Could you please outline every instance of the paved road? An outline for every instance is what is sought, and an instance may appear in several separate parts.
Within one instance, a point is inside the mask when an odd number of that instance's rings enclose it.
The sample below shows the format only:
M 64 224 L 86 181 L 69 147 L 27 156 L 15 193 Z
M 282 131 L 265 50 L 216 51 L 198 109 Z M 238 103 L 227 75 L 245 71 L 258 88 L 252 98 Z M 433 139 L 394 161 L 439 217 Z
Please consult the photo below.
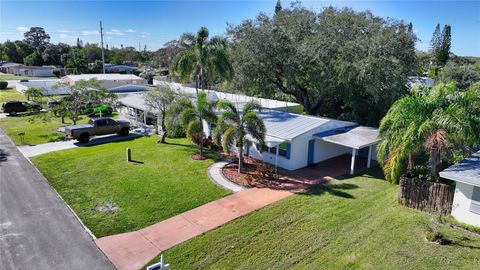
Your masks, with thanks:
M 49 185 L 44 178 L 17 149 L 0 128 L 0 270 L 22 269 L 114 269 L 113 265 L 108 261 L 102 252 L 98 249 L 93 240 L 63 201 Z

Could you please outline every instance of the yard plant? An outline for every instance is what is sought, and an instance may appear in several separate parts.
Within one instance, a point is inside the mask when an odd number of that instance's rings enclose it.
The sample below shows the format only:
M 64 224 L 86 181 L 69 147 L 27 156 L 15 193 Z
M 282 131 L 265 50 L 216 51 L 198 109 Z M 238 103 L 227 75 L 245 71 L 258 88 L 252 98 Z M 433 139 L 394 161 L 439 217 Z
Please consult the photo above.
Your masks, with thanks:
M 233 146 L 235 146 L 238 152 L 239 159 L 238 166 L 238 172 L 241 173 L 243 166 L 244 147 L 250 147 L 253 143 L 255 141 L 263 148 L 265 144 L 266 128 L 262 118 L 256 113 L 261 111 L 261 105 L 256 101 L 251 101 L 245 104 L 240 113 L 237 109 L 229 100 L 220 100 L 217 105 L 217 109 L 221 111 L 215 131 L 215 136 L 217 144 L 221 144 L 225 152 L 229 152 L 229 149 Z
M 209 123 L 213 123 L 216 121 L 217 117 L 213 110 L 213 105 L 208 102 L 206 92 L 202 91 L 198 93 L 195 107 L 187 107 L 181 114 L 181 118 L 184 126 L 186 126 L 186 130 L 187 136 L 191 138 L 198 137 L 199 139 L 198 145 L 199 145 L 200 156 L 204 155 L 203 154 L 204 141 L 203 120 Z

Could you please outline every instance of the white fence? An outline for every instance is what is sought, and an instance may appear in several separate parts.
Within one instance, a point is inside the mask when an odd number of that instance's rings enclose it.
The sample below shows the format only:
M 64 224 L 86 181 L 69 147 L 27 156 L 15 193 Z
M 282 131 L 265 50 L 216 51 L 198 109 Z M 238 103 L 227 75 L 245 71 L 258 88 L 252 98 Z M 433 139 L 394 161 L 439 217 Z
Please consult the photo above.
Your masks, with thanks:
M 226 99 L 237 104 L 244 103 L 254 100 L 259 101 L 263 108 L 276 109 L 292 107 L 300 105 L 296 103 L 276 100 L 260 98 L 243 95 L 231 93 L 227 93 L 214 90 L 206 90 L 209 99 L 215 99 L 219 100 L 222 99 Z M 153 83 L 155 85 L 167 85 L 178 92 L 183 94 L 192 95 L 196 95 L 196 88 L 183 86 L 179 83 L 170 82 L 159 80 L 154 80 Z

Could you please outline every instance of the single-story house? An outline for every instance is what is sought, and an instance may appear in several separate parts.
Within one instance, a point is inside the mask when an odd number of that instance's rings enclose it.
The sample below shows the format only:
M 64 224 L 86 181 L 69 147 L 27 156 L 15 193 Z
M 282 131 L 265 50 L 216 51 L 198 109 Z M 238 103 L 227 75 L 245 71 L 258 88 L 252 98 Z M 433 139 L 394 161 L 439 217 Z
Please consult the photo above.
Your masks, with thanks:
M 7 73 L 13 74 L 19 76 L 42 77 L 49 77 L 56 76 L 52 73 L 56 69 L 64 70 L 62 69 L 52 65 L 53 66 L 27 66 L 22 64 L 12 63 L 6 63 L 1 66 L 0 69 L 2 72 Z
M 244 153 L 251 157 L 288 170 L 296 170 L 341 155 L 348 154 L 352 155 L 350 167 L 353 175 L 356 156 L 362 156 L 367 158 L 367 167 L 370 167 L 371 160 L 377 160 L 374 147 L 378 142 L 377 130 L 373 128 L 360 126 L 355 123 L 320 117 L 310 116 L 291 113 L 280 110 L 290 106 L 298 106 L 298 104 L 281 101 L 262 99 L 258 99 L 264 109 L 260 114 L 264 121 L 267 130 L 266 139 L 267 151 L 260 151 L 259 146 L 255 144 L 245 149 Z M 119 98 L 119 102 L 125 105 L 121 112 L 133 121 L 146 123 L 149 114 L 153 114 L 150 109 L 146 107 L 142 94 L 138 93 L 132 93 Z M 232 102 L 241 110 L 242 106 L 251 99 L 255 98 L 233 94 L 229 94 L 209 90 L 206 97 L 211 101 L 219 100 L 219 96 Z M 210 136 L 214 127 L 206 123 L 203 123 L 204 132 Z M 192 94 L 182 90 L 183 94 Z M 193 101 L 196 97 L 190 97 Z
M 269 148 L 265 151 L 260 151 L 258 143 L 245 149 L 245 154 L 251 157 L 288 170 L 294 170 L 306 167 L 331 158 L 346 154 L 352 154 L 351 165 L 351 174 L 353 174 L 355 165 L 355 160 L 358 155 L 368 158 L 367 167 L 370 167 L 371 159 L 376 160 L 374 145 L 378 143 L 377 130 L 373 128 L 359 126 L 356 123 L 320 117 L 303 115 L 281 111 L 267 109 L 259 113 L 265 124 L 267 132 L 266 137 L 266 146 Z
M 121 86 L 130 85 L 147 85 L 147 81 L 142 78 L 132 74 L 120 74 L 113 73 L 109 74 L 90 74 L 72 75 L 68 75 L 62 78 L 62 82 L 72 85 L 81 80 L 85 80 L 96 79 L 100 82 L 101 86 L 105 88 L 110 89 Z
M 451 180 L 456 182 L 456 186 L 454 196 L 451 215 L 459 221 L 467 224 L 480 227 L 480 150 L 478 152 L 464 160 L 448 168 L 440 173 L 440 177 Z

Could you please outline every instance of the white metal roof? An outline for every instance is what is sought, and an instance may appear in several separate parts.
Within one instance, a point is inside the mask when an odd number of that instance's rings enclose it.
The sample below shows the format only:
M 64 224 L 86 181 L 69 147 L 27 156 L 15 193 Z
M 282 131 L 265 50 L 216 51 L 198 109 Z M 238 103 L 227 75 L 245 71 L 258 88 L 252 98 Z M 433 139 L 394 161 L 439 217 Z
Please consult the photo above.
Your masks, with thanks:
M 142 78 L 132 74 L 120 74 L 113 73 L 109 74 L 91 74 L 71 75 L 67 75 L 66 77 L 74 81 L 85 80 L 93 79 L 94 78 L 98 80 L 105 81 L 114 80 L 112 81 L 131 80 L 143 80 Z
M 322 137 L 313 135 L 315 138 L 323 140 L 332 143 L 352 148 L 358 149 L 378 143 L 380 140 L 378 136 L 378 130 L 371 127 L 359 126 L 352 129 L 342 133 L 330 135 Z
M 319 117 L 309 116 L 279 111 L 271 110 L 264 110 L 258 114 L 263 118 L 267 131 L 267 135 L 281 139 L 290 141 L 296 137 L 321 126 L 328 123 L 334 122 L 347 123 L 338 120 Z
M 280 111 L 266 109 L 259 113 L 263 120 L 267 130 L 267 134 L 269 138 L 276 138 L 277 142 L 290 141 L 296 137 L 321 126 L 328 123 L 341 123 L 344 125 L 351 125 L 355 123 L 320 117 L 302 115 Z M 144 102 L 144 96 L 140 93 L 132 93 L 120 98 L 118 101 L 127 106 L 143 110 L 148 110 Z M 241 102 L 239 108 L 241 111 L 242 104 Z M 269 140 L 273 143 L 273 139 Z M 194 101 L 195 98 L 190 98 Z
M 463 183 L 480 187 L 480 150 L 478 152 L 441 172 L 440 171 L 440 176 L 447 179 Z

